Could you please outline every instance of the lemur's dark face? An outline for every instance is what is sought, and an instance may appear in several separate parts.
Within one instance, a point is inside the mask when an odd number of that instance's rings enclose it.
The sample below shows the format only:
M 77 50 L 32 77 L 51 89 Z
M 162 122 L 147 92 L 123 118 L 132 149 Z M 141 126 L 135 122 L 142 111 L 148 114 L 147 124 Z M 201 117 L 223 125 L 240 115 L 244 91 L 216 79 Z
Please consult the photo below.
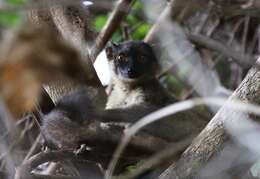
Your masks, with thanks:
M 147 43 L 140 41 L 129 41 L 124 43 L 116 44 L 112 44 L 108 47 L 106 49 L 106 54 L 110 64 L 110 66 L 112 70 L 119 78 L 128 79 L 137 79 L 141 77 L 150 75 L 154 76 L 155 75 L 155 71 L 157 67 L 157 60 L 153 51 L 151 47 Z

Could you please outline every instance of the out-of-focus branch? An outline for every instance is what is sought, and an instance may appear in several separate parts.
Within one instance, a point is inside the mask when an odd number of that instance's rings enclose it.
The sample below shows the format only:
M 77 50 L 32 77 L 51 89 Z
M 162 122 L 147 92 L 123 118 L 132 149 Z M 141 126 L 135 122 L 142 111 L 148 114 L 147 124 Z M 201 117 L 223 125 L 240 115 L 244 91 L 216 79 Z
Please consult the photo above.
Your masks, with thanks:
M 5 3 L 1 3 L 0 7 L 0 11 L 11 11 L 9 12 L 15 11 L 15 12 L 19 11 L 23 11 L 38 10 L 44 8 L 46 8 L 46 5 L 51 6 L 62 4 L 65 5 L 74 5 L 83 3 L 80 1 L 82 0 L 76 0 L 72 1 L 68 0 L 53 0 L 37 1 L 33 0 L 35 1 L 31 1 L 28 3 L 26 3 L 22 5 L 12 5 Z
M 152 27 L 146 36 L 144 40 L 145 41 L 148 43 L 155 43 L 156 39 L 156 37 L 161 29 L 163 24 L 164 24 L 166 19 L 170 19 L 173 18 L 177 20 L 177 21 L 181 21 L 186 18 L 187 18 L 193 14 L 191 13 L 193 13 L 202 9 L 203 8 L 207 7 L 206 6 L 205 4 L 194 3 L 194 1 L 192 0 L 188 0 L 184 1 L 180 0 L 171 0 L 167 5 L 156 21 L 156 22 Z
M 242 66 L 242 67 L 247 68 L 251 67 L 253 63 L 255 63 L 254 57 L 251 56 L 247 54 L 243 54 L 234 50 L 233 50 L 229 47 L 208 37 L 202 35 L 191 33 L 186 33 L 187 37 L 193 42 L 204 47 L 214 50 L 221 53 L 226 56 L 231 58 L 237 63 Z M 167 18 L 171 18 L 172 13 L 178 11 L 178 7 L 179 7 L 181 3 L 177 1 L 171 1 L 160 16 L 156 23 L 145 37 L 145 41 L 149 43 L 153 43 L 155 40 L 156 36 L 159 32 L 163 24 Z M 189 3 L 190 2 L 186 2 L 188 7 Z
M 234 62 L 238 64 L 242 67 L 244 68 L 248 68 L 252 66 L 255 62 L 254 57 L 251 56 L 247 54 L 244 54 L 234 50 L 231 48 L 217 41 L 205 36 L 198 34 L 194 34 L 191 33 L 187 34 L 188 38 L 193 42 L 198 45 L 200 45 L 211 50 L 217 51 L 218 52 L 228 57 L 232 58 Z
M 169 17 L 172 9 L 172 5 L 174 1 L 171 1 L 171 3 L 167 5 L 167 6 L 164 10 L 160 15 L 157 21 L 152 27 L 146 35 L 144 41 L 151 44 L 155 42 L 156 40 L 156 36 L 158 33 L 161 27 L 161 25 L 165 19 Z
M 159 63 L 162 65 L 162 69 L 166 68 L 170 65 L 176 64 L 176 69 L 173 73 L 181 79 L 185 86 L 194 88 L 196 93 L 200 96 L 211 96 L 218 95 L 223 92 L 225 96 L 229 96 L 229 92 L 223 87 L 219 78 L 217 74 L 208 67 L 203 61 L 201 57 L 199 52 L 195 49 L 193 44 L 189 40 L 185 32 L 184 28 L 182 28 L 176 19 L 178 15 L 173 13 L 180 11 L 180 7 L 186 4 L 189 8 L 192 1 L 172 1 L 168 4 L 146 36 L 145 41 L 156 46 L 157 50 L 156 52 L 161 52 L 164 54 L 161 62 Z M 188 72 L 181 76 L 179 75 L 183 65 L 185 69 L 189 68 Z M 193 9 L 187 10 L 184 12 L 189 16 L 195 10 Z M 210 108 L 214 111 L 216 109 Z
M 49 152 L 42 152 L 32 157 L 28 160 L 24 162 L 21 166 L 18 167 L 15 175 L 15 179 L 31 179 L 35 178 L 31 175 L 31 171 L 41 164 L 51 161 L 65 161 L 67 160 L 74 161 L 79 159 L 73 152 L 69 151 L 51 151 Z
M 41 9 L 32 10 L 30 13 L 30 20 L 37 24 L 46 24 L 52 27 L 56 30 L 58 36 L 61 34 L 69 43 L 75 47 L 79 55 L 80 60 L 78 64 L 79 69 L 78 72 L 82 74 L 78 77 L 84 80 L 80 84 L 74 81 L 70 82 L 67 80 L 52 81 L 51 83 L 47 83 L 43 86 L 50 96 L 52 100 L 56 103 L 62 96 L 80 86 L 86 85 L 92 89 L 96 89 L 98 92 L 97 94 L 100 107 L 104 106 L 106 99 L 106 95 L 104 90 L 98 78 L 90 60 L 89 54 L 87 49 L 86 40 L 90 40 L 92 34 L 88 22 L 88 16 L 84 13 L 86 9 L 82 8 L 82 4 L 72 5 L 63 4 L 50 6 L 47 4 Z
M 189 139 L 171 144 L 164 150 L 160 152 L 152 157 L 148 159 L 143 163 L 139 166 L 137 166 L 137 169 L 133 171 L 128 172 L 117 177 L 114 178 L 117 179 L 130 179 L 135 178 L 151 169 L 155 168 L 164 164 L 170 160 L 176 159 L 190 143 L 191 141 L 190 137 Z
M 160 179 L 187 178 L 194 177 L 199 174 L 201 170 L 212 157 L 217 155 L 223 148 L 224 144 L 229 141 L 228 135 L 224 125 L 225 122 L 230 122 L 230 125 L 240 125 L 236 123 L 238 123 L 242 120 L 246 120 L 245 117 L 246 114 L 240 114 L 229 109 L 224 105 L 200 134 L 192 143 L 184 153 L 179 161 L 168 168 L 160 177 Z M 255 104 L 260 104 L 260 99 L 259 101 L 260 93 L 260 82 L 259 84 L 260 76 L 259 66 L 260 61 L 258 60 L 256 65 L 251 69 L 243 81 L 233 94 L 229 99 L 231 101 L 236 99 Z
M 25 157 L 23 161 L 24 162 L 26 162 L 31 156 L 37 152 L 37 149 L 39 149 L 40 142 L 42 139 L 42 137 L 40 133 L 37 138 L 35 140 L 33 144 Z
M 108 41 L 111 37 L 114 32 L 119 26 L 121 22 L 130 10 L 132 3 L 133 5 L 134 0 L 119 0 L 116 6 L 110 16 L 105 25 L 101 31 L 96 39 L 94 46 L 92 47 L 91 54 L 91 58 L 92 62 L 94 62 L 97 56 L 105 46 Z
M 94 12 L 98 14 L 98 13 L 102 13 L 102 14 L 110 12 L 113 8 L 113 5 L 114 1 L 100 0 L 99 1 L 95 1 L 93 4 L 93 5 L 90 6 L 89 9 L 91 12 Z
M 31 174 L 31 177 L 34 179 L 80 179 L 80 177 L 70 176 L 56 175 L 58 176 L 53 175 L 49 175 L 35 174 Z

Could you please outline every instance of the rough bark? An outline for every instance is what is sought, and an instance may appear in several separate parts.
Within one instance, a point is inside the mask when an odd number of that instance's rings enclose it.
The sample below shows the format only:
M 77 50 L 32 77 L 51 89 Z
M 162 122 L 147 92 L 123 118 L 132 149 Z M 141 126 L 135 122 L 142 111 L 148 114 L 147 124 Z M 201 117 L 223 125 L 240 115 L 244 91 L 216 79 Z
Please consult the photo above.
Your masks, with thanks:
M 195 138 L 193 142 L 183 154 L 179 161 L 168 168 L 159 178 L 162 179 L 185 178 L 191 178 L 195 177 L 210 159 L 223 149 L 224 145 L 229 139 L 227 132 L 224 126 L 224 122 L 228 121 L 234 124 L 240 122 L 241 118 L 244 118 L 243 114 L 240 115 L 233 111 L 228 107 L 224 105 L 200 134 L 199 136 Z M 228 100 L 232 100 L 237 99 L 242 101 L 256 104 L 260 104 L 260 73 L 258 65 L 260 64 L 260 60 L 258 60 L 255 66 L 250 70 L 240 86 L 239 86 Z

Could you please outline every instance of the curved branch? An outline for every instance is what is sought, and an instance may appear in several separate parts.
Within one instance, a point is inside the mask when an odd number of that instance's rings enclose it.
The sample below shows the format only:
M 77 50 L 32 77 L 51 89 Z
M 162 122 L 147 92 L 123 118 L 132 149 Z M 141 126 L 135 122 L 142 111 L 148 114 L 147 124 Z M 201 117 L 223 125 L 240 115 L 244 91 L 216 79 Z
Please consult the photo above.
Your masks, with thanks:
M 73 161 L 78 160 L 78 157 L 73 152 L 69 151 L 51 151 L 49 152 L 42 152 L 40 153 L 35 155 L 28 160 L 23 163 L 22 165 L 17 168 L 15 176 L 15 179 L 33 179 L 33 175 L 31 175 L 31 171 L 41 164 L 51 161 L 64 161 L 68 160 Z

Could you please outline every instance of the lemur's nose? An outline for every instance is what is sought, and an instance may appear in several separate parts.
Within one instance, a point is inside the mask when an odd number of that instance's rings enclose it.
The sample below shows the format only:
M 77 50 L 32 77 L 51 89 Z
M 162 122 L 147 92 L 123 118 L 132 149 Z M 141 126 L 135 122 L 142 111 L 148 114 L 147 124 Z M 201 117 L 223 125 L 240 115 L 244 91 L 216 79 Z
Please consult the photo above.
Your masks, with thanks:
M 128 75 L 132 76 L 134 73 L 133 69 L 129 68 L 127 70 Z

